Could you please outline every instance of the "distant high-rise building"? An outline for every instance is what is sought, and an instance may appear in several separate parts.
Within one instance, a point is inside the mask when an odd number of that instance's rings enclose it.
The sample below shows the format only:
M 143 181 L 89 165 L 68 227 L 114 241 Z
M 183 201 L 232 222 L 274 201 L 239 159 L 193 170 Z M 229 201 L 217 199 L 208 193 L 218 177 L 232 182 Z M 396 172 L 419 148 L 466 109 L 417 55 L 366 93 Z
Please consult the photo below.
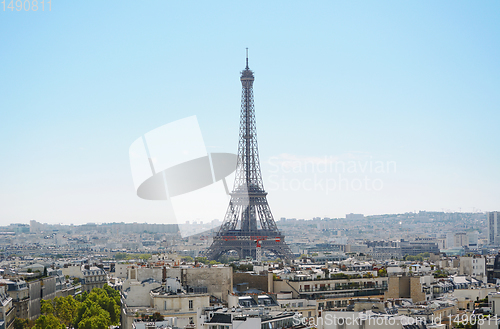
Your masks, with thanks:
M 487 215 L 489 244 L 498 244 L 500 241 L 500 227 L 499 222 L 500 216 L 500 212 L 496 211 L 494 212 L 489 212 Z
M 40 233 L 42 229 L 42 225 L 34 220 L 30 220 L 30 233 Z
M 468 246 L 468 240 L 467 233 L 465 232 L 458 232 L 454 234 L 454 246 L 457 247 L 461 247 Z
M 468 240 L 468 245 L 469 249 L 477 249 L 478 247 L 478 233 L 477 231 L 467 232 Z
M 455 246 L 455 244 L 454 233 L 450 232 L 446 234 L 446 246 L 442 249 L 447 249 L 454 248 Z
M 357 214 L 349 213 L 351 214 L 346 214 L 346 219 L 349 220 L 362 220 L 364 219 L 364 215 L 362 214 Z

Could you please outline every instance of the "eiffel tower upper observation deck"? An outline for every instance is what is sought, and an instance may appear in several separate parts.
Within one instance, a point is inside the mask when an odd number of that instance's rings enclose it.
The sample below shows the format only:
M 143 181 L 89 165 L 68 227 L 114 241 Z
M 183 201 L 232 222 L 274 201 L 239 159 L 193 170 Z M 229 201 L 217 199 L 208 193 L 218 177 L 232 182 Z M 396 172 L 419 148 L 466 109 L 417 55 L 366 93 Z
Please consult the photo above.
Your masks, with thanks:
M 234 186 L 229 205 L 223 223 L 215 237 L 211 246 L 207 251 L 207 257 L 211 259 L 217 259 L 227 251 L 234 250 L 238 252 L 240 258 L 251 257 L 256 260 L 257 252 L 257 245 L 264 250 L 270 251 L 282 258 L 291 259 L 293 255 L 285 242 L 285 237 L 278 229 L 267 201 L 267 194 L 264 189 L 260 166 L 256 129 L 253 90 L 254 75 L 248 65 L 248 53 L 247 51 L 246 66 L 241 73 L 242 92 L 239 136 L 238 155 Z

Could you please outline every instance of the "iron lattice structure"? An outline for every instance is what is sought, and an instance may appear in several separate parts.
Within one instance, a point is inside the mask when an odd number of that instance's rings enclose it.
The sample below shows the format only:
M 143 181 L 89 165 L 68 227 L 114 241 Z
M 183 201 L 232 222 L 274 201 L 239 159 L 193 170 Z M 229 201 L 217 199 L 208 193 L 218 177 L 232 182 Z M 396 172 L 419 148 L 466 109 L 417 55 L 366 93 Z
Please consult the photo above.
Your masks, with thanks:
M 241 259 L 249 256 L 256 260 L 257 248 L 258 243 L 264 250 L 270 250 L 281 258 L 292 259 L 292 254 L 285 241 L 285 237 L 279 230 L 275 222 L 267 201 L 267 194 L 264 189 L 260 166 L 256 129 L 253 89 L 254 73 L 248 68 L 248 55 L 245 69 L 241 73 L 242 92 L 237 166 L 236 170 L 234 187 L 224 220 L 207 253 L 208 259 L 217 259 L 224 253 L 231 250 L 237 251 Z

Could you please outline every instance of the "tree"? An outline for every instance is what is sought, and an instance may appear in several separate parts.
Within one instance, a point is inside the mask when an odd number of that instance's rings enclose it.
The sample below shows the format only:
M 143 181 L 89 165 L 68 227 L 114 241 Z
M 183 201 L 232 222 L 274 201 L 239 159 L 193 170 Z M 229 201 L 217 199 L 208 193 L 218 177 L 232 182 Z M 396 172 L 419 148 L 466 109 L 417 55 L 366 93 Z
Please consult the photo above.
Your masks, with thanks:
M 35 325 L 32 329 L 66 329 L 65 325 L 60 322 L 59 319 L 52 314 L 48 314 L 50 315 L 42 315 L 35 321 Z
M 54 309 L 51 300 L 43 300 L 42 298 L 41 303 L 40 310 L 41 314 L 45 315 L 54 314 Z
M 207 264 L 210 262 L 207 258 L 208 257 L 196 257 L 195 260 L 200 263 Z
M 112 324 L 110 318 L 109 313 L 103 309 L 96 303 L 89 300 L 88 303 L 89 308 L 86 308 L 78 325 L 78 329 L 108 329 L 111 324 Z
M 253 271 L 253 265 L 251 264 L 241 264 L 238 269 L 241 271 Z
M 181 258 L 186 262 L 192 262 L 195 260 L 190 256 L 185 256 Z
M 163 321 L 164 319 L 164 317 L 160 314 L 162 313 L 156 312 L 152 315 L 151 320 L 155 322 L 158 321 Z
M 15 318 L 14 323 L 14 329 L 25 329 L 29 328 L 28 325 L 28 320 L 26 319 Z
M 54 314 L 60 319 L 62 323 L 64 323 L 66 327 L 70 327 L 73 323 L 73 319 L 77 316 L 79 307 L 80 307 L 80 303 L 71 296 L 65 297 L 57 297 L 53 300 L 54 310 Z
M 80 329 L 104 329 L 108 328 L 111 324 L 110 314 L 99 306 L 100 305 L 90 299 L 87 299 L 82 303 L 77 316 L 75 320 L 75 328 Z
M 448 272 L 444 270 L 439 269 L 434 272 L 434 277 L 437 278 L 446 278 L 450 275 L 449 274 Z
M 152 255 L 150 254 L 140 254 L 142 255 L 138 255 L 140 256 L 138 257 L 144 261 L 146 261 L 152 257 Z
M 114 256 L 115 259 L 118 260 L 123 260 L 127 259 L 128 255 L 125 253 L 116 253 Z
M 121 298 L 120 293 L 116 290 L 112 288 L 107 284 L 105 284 L 103 289 L 105 290 L 109 297 L 113 298 L 114 299 L 116 304 L 120 306 L 121 306 Z
M 42 315 L 35 323 L 34 329 L 64 329 L 69 328 L 82 329 L 106 329 L 113 325 L 118 325 L 120 321 L 120 311 L 121 302 L 119 292 L 115 290 L 106 284 L 103 288 L 95 288 L 90 293 L 84 292 L 77 296 L 57 297 L 52 300 L 41 300 L 41 311 Z M 19 319 L 16 323 L 17 327 L 14 329 L 25 329 L 31 327 Z
M 86 297 L 84 303 L 90 301 L 96 304 L 105 311 L 109 313 L 109 316 L 111 324 L 114 325 L 119 323 L 120 315 L 120 308 L 119 293 L 107 285 L 103 288 L 96 288 L 91 291 Z
M 347 279 L 348 277 L 348 275 L 344 273 L 335 273 L 331 275 L 331 278 L 334 279 Z

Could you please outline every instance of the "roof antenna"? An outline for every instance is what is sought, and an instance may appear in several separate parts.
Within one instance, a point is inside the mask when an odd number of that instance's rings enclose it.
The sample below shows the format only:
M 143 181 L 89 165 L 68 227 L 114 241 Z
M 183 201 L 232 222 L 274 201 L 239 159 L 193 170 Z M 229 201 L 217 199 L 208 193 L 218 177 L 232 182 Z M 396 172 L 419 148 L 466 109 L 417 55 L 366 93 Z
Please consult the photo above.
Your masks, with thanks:
M 248 62 L 248 48 L 246 48 L 246 69 L 248 70 L 249 69 Z

